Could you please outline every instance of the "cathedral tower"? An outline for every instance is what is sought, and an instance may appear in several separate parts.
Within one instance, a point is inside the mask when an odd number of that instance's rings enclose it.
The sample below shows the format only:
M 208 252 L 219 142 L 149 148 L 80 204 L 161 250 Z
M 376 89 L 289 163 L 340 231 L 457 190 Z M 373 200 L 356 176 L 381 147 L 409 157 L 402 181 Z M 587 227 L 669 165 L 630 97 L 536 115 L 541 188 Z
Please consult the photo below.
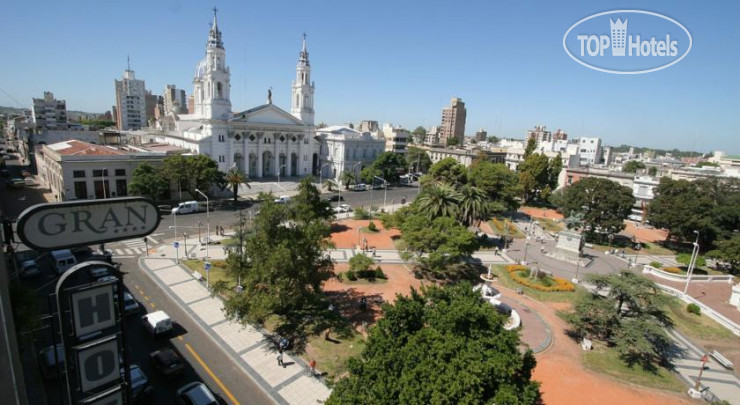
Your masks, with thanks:
M 292 86 L 291 109 L 291 114 L 308 125 L 314 125 L 314 108 L 313 104 L 314 98 L 314 84 L 310 78 L 310 66 L 307 48 L 306 35 L 304 32 L 303 39 L 303 44 L 296 70 L 296 77 L 293 82 Z
M 225 63 L 225 52 L 220 31 L 217 24 L 217 9 L 213 8 L 214 16 L 206 47 L 206 56 L 197 66 L 194 79 L 194 93 L 195 115 L 203 119 L 219 119 L 227 116 L 231 113 L 230 90 L 230 72 Z

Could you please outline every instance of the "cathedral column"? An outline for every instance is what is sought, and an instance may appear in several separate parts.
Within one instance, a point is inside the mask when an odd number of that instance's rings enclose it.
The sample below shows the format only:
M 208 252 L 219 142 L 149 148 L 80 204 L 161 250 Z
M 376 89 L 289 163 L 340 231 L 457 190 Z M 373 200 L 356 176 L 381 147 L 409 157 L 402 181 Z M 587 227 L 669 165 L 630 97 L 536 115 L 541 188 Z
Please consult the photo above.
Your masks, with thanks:
M 271 134 L 273 156 L 274 156 L 273 163 L 273 174 L 275 177 L 279 173 L 280 165 L 280 160 L 279 151 L 278 147 L 277 140 L 274 135 L 274 133 Z
M 264 138 L 257 134 L 257 138 L 256 159 L 256 172 L 257 178 L 261 178 L 263 177 L 262 166 L 262 159 L 261 140 L 264 141 Z

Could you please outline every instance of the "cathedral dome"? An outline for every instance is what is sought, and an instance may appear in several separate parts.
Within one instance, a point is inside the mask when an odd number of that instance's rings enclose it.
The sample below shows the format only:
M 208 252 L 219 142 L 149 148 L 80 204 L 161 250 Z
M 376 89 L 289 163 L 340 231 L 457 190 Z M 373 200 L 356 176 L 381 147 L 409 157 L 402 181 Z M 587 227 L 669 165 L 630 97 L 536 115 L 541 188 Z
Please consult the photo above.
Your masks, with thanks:
M 207 62 L 206 58 L 203 58 L 198 64 L 196 68 L 195 74 L 195 78 L 197 79 L 201 79 L 205 75 L 207 68 Z

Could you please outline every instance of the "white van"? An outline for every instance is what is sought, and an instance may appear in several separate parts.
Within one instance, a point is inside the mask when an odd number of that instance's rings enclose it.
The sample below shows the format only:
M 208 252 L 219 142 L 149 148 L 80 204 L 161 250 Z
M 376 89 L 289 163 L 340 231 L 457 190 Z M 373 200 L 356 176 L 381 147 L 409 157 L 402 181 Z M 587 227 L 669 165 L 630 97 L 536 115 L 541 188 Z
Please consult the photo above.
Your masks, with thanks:
M 170 317 L 163 311 L 157 311 L 148 314 L 142 317 L 142 321 L 145 328 L 154 336 L 162 335 L 172 330 L 172 323 Z
M 197 201 L 189 201 L 180 203 L 177 207 L 172 208 L 172 214 L 180 215 L 185 214 L 197 212 L 199 211 L 199 206 Z
M 65 272 L 75 265 L 77 264 L 75 257 L 69 249 L 60 250 L 52 251 L 51 254 L 52 258 L 57 274 L 61 274 Z

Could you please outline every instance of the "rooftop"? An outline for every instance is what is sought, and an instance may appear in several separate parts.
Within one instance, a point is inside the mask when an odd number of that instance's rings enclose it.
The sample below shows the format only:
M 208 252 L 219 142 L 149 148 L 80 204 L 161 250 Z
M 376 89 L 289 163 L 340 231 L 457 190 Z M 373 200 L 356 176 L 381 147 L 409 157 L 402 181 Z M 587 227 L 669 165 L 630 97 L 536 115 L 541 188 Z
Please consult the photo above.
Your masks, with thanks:
M 54 151 L 61 156 L 100 156 L 121 155 L 125 155 L 128 153 L 105 146 L 97 145 L 77 140 L 70 140 L 44 146 Z

